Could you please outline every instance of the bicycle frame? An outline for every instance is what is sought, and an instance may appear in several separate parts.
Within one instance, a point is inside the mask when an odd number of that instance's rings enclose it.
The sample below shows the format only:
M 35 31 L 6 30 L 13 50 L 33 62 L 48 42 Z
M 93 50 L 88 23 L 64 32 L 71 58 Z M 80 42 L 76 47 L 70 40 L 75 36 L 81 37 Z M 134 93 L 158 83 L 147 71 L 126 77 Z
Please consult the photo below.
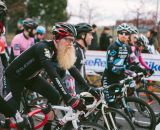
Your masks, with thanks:
M 29 117 L 33 117 L 35 115 L 39 113 L 41 113 L 45 116 L 44 117 L 43 121 L 38 124 L 35 126 L 34 125 L 34 129 L 38 129 L 45 125 L 47 123 L 48 119 L 48 114 L 45 114 L 43 110 L 41 109 L 37 109 L 29 113 L 28 114 Z M 9 127 L 10 128 L 17 128 L 16 123 L 12 122 L 10 122 Z

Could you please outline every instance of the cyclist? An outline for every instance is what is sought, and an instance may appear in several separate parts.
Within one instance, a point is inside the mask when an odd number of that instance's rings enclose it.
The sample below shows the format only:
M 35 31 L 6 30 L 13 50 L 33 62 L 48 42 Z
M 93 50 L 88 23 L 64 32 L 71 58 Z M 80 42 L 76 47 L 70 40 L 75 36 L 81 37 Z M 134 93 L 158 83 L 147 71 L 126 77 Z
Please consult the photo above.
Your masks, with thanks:
M 31 47 L 34 43 L 34 36 L 36 32 L 35 33 L 36 26 L 37 28 L 37 23 L 33 20 L 29 18 L 23 21 L 23 23 L 24 31 L 21 33 L 16 35 L 13 39 L 11 43 L 12 51 L 11 56 L 11 60 L 12 60 L 16 57 L 18 56 L 24 51 Z
M 133 61 L 132 66 L 132 69 L 134 66 L 134 69 L 138 69 L 141 71 L 145 72 L 145 70 L 144 70 L 139 67 L 139 63 L 136 59 L 135 55 L 133 55 L 130 47 L 128 44 L 130 33 L 131 35 L 130 27 L 128 24 L 124 23 L 117 27 L 117 35 L 118 39 L 112 44 L 108 47 L 107 52 L 106 67 L 103 74 L 102 81 L 103 86 L 107 87 L 109 85 L 115 83 L 119 83 L 119 81 L 125 78 L 125 71 L 126 69 L 130 69 L 131 65 L 129 63 L 130 57 Z M 110 105 L 114 105 L 114 100 L 110 100 Z M 111 91 L 115 91 L 115 89 L 120 89 L 120 86 L 115 86 L 114 90 Z M 110 98 L 113 99 L 113 97 Z M 107 94 L 106 96 L 108 96 Z
M 78 23 L 80 24 L 76 24 L 75 27 L 77 31 L 77 35 L 75 43 L 76 56 L 77 58 L 75 64 L 75 65 L 80 72 L 83 78 L 84 77 L 86 79 L 85 61 L 86 59 L 86 50 L 89 45 L 91 45 L 92 39 L 93 39 L 92 32 L 92 26 L 86 23 Z M 77 87 L 76 88 L 78 93 L 82 90 L 79 89 L 82 88 L 77 86 L 80 86 L 81 85 L 76 82 L 75 83 Z
M 34 43 L 40 42 L 40 41 L 44 40 L 45 34 L 46 34 L 46 30 L 45 27 L 41 26 L 38 26 L 36 29 L 36 34 L 35 38 Z
M 27 118 L 26 117 L 22 117 L 15 115 L 18 113 L 20 112 L 18 112 L 14 113 L 13 108 L 13 106 L 10 106 L 2 97 L 3 94 L 1 92 L 0 96 L 1 94 L 0 99 L 0 113 L 4 114 L 6 118 L 9 117 L 14 117 L 17 123 L 18 128 L 22 130 L 27 125 L 26 122 Z M 4 27 L 4 23 L 7 10 L 6 4 L 4 2 L 0 1 L 0 34 L 2 34 Z M 0 53 L 2 61 L 4 64 L 3 59 L 5 51 L 4 40 L 0 38 Z M 4 89 L 2 88 L 3 84 L 2 86 L 3 69 L 2 65 L 0 65 L 0 89 Z M 1 121 L 0 123 L 0 130 L 1 128 Z M 19 120 L 20 118 L 21 120 L 21 121 Z
M 130 40 L 129 44 L 130 43 L 132 51 L 132 53 L 134 53 L 137 58 L 137 59 L 141 66 L 142 67 L 146 69 L 149 75 L 153 74 L 153 70 L 149 68 L 149 67 L 144 61 L 142 57 L 142 54 L 141 54 L 144 49 L 147 51 L 149 51 L 148 46 L 149 46 L 149 42 L 147 38 L 142 34 L 141 33 L 138 37 L 137 29 L 133 28 L 131 28 L 131 36 L 134 37 L 135 37 L 135 41 L 131 40 Z M 133 61 L 131 60 L 130 62 L 132 63 Z
M 57 71 L 57 64 L 61 69 L 66 70 L 68 70 L 74 78 L 82 84 L 86 91 L 88 91 L 93 95 L 97 97 L 99 96 L 96 89 L 92 88 L 89 88 L 88 84 L 85 81 L 82 77 L 79 72 L 74 65 L 75 59 L 76 59 L 75 52 L 73 45 L 74 38 L 76 35 L 76 31 L 74 27 L 70 24 L 63 23 L 65 24 L 57 24 L 53 27 L 52 32 L 55 38 L 54 40 L 50 41 L 43 41 L 39 43 L 34 45 L 19 56 L 8 66 L 5 72 L 7 83 L 10 87 L 13 95 L 12 99 L 14 98 L 16 102 L 10 101 L 10 104 L 14 104 L 14 112 L 18 109 L 20 104 L 21 92 L 23 89 L 25 87 L 40 94 L 48 99 L 48 101 L 52 103 L 53 104 L 58 104 L 60 99 L 59 94 L 61 95 L 65 102 L 69 105 L 74 109 L 83 110 L 85 109 L 85 105 L 78 99 L 69 95 L 61 80 L 60 75 Z M 53 83 L 56 88 L 56 89 L 51 85 L 44 79 L 38 75 L 39 73 L 43 68 L 48 74 Z M 51 126 L 51 123 L 47 122 L 49 123 L 43 128 L 49 129 L 48 126 Z M 58 89 L 59 93 L 57 91 Z

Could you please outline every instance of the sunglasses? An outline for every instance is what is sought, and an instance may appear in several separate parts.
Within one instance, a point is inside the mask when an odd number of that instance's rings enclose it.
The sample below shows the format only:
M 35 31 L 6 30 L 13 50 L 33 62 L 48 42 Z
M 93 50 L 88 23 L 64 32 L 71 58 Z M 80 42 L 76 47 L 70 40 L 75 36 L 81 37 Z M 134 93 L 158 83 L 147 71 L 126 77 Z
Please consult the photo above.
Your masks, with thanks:
M 118 32 L 118 34 L 125 35 L 130 35 L 130 33 L 128 32 Z

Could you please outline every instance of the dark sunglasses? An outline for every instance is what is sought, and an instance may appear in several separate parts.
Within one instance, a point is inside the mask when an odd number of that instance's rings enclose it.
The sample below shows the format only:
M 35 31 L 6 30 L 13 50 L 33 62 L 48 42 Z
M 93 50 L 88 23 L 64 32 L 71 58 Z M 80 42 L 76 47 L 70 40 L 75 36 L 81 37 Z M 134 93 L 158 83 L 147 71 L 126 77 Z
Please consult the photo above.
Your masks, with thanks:
M 118 32 L 118 34 L 125 35 L 123 34 L 127 35 L 131 35 L 130 34 L 129 32 Z

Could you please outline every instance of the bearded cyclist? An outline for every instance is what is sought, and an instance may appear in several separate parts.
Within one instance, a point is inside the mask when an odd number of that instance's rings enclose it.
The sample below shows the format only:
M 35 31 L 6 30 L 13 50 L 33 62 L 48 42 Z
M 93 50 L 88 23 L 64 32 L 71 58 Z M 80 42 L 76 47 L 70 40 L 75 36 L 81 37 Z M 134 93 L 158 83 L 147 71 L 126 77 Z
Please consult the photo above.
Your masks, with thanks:
M 6 75 L 7 85 L 9 85 L 11 89 L 13 97 L 11 98 L 14 98 L 16 102 L 10 101 L 11 104 L 14 104 L 14 109 L 15 113 L 16 111 L 19 107 L 20 103 L 21 93 L 24 87 L 31 90 L 36 92 L 47 98 L 50 103 L 54 104 L 58 104 L 60 99 L 59 92 L 62 97 L 66 103 L 72 107 L 74 109 L 80 110 L 84 110 L 85 109 L 85 105 L 78 99 L 76 97 L 72 97 L 67 91 L 64 85 L 63 84 L 59 74 L 57 71 L 57 67 L 58 65 L 61 69 L 68 70 L 73 77 L 81 84 L 82 84 L 86 91 L 88 91 L 95 96 L 99 96 L 96 90 L 91 88 L 91 90 L 88 85 L 82 77 L 79 72 L 74 65 L 76 59 L 75 52 L 73 45 L 73 42 L 75 38 L 77 33 L 74 27 L 70 24 L 64 24 L 66 23 L 62 24 L 57 24 L 53 27 L 52 32 L 55 38 L 54 40 L 50 41 L 43 41 L 39 43 L 32 46 L 32 47 L 25 51 L 12 62 L 7 68 L 5 72 Z M 43 68 L 48 74 L 55 87 L 55 88 L 51 85 L 44 79 L 38 75 L 39 73 Z M 48 126 L 49 127 L 51 128 L 51 122 L 47 122 L 49 123 L 43 128 L 49 130 Z M 59 93 L 57 92 L 58 89 Z
M 29 19 L 29 18 L 23 21 L 23 23 L 24 31 L 21 33 L 16 35 L 13 39 L 11 43 L 12 50 L 11 55 L 11 61 L 16 57 L 18 56 L 24 51 L 31 47 L 34 43 L 34 37 L 36 33 L 36 27 L 38 26 L 36 22 L 32 19 Z

